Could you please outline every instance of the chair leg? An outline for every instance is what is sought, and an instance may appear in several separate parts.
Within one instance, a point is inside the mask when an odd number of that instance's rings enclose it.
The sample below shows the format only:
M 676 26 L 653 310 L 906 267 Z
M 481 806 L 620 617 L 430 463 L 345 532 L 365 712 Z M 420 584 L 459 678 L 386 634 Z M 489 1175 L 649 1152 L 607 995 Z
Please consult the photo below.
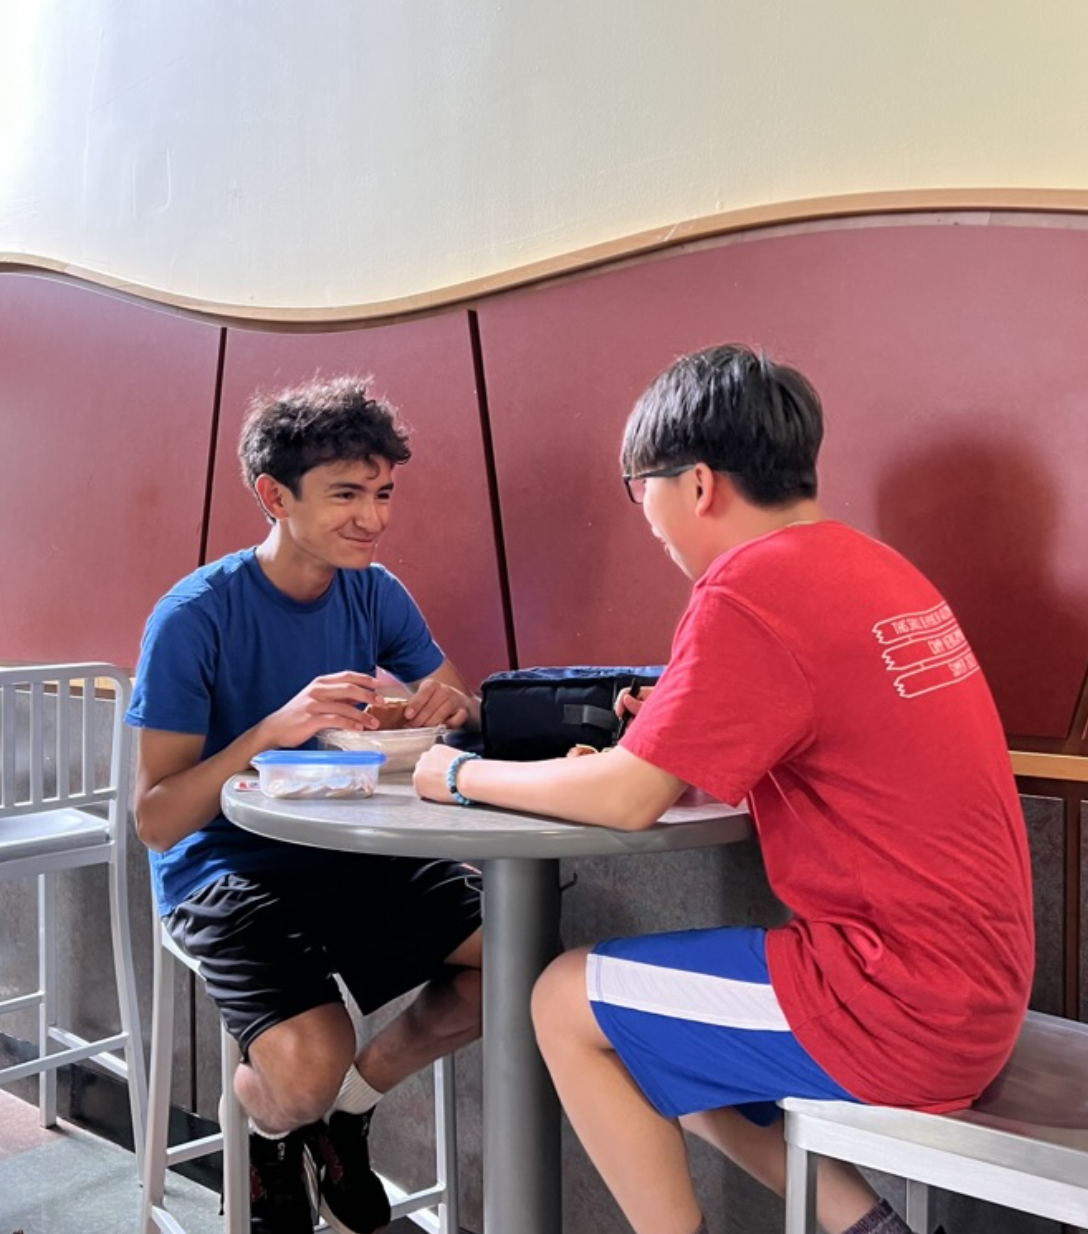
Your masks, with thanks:
M 38 959 L 40 992 L 38 1044 L 40 1057 L 45 1058 L 50 1052 L 51 1031 L 57 1025 L 56 932 L 56 892 L 55 873 L 43 873 L 38 876 Z M 51 1067 L 43 1070 L 39 1076 L 39 1113 L 41 1127 L 54 1127 L 57 1120 L 57 1068 Z
M 816 1179 L 817 1155 L 809 1153 L 802 1147 L 790 1141 L 788 1137 L 788 1124 L 790 1116 L 787 1112 L 785 1234 L 816 1234 Z
M 220 1105 L 221 1128 L 224 1139 L 223 1161 L 225 1230 L 227 1234 L 250 1234 L 249 1149 L 248 1119 L 234 1092 L 234 1075 L 241 1060 L 240 1048 L 234 1038 L 221 1026 L 221 1051 L 222 1097 Z
M 457 1157 L 455 1067 L 451 1056 L 434 1062 L 436 1183 L 445 1193 L 439 1208 L 440 1234 L 459 1234 L 459 1189 Z
M 907 1224 L 915 1234 L 928 1234 L 930 1225 L 929 1212 L 929 1190 L 926 1184 L 913 1180 L 907 1179 L 906 1184 L 906 1206 L 905 1219 Z
M 133 1131 L 138 1178 L 143 1179 L 143 1151 L 145 1142 L 148 1099 L 146 1072 L 136 989 L 129 919 L 126 873 L 115 860 L 110 868 L 110 901 L 111 931 L 118 1003 L 122 1030 L 126 1038 L 124 1050 L 126 1075 Z M 156 919 L 155 930 L 163 928 Z
M 175 959 L 161 942 L 162 925 L 156 922 L 154 965 L 150 1087 L 146 1126 L 146 1140 L 143 1152 L 143 1185 L 140 1222 L 140 1234 L 155 1234 L 154 1210 L 162 1207 L 164 1203 L 173 1054 L 175 1003 Z

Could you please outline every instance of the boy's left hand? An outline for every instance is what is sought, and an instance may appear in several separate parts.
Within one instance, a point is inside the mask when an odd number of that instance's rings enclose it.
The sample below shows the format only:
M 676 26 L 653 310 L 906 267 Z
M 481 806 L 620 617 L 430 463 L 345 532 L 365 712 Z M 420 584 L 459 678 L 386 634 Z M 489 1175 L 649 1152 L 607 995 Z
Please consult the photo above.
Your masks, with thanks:
M 453 799 L 447 787 L 447 775 L 449 766 L 460 752 L 455 748 L 438 743 L 424 753 L 417 762 L 413 776 L 413 785 L 419 797 L 442 803 L 453 804 Z
M 441 725 L 454 729 L 462 727 L 469 717 L 469 701 L 462 692 L 450 685 L 433 678 L 427 678 L 420 682 L 405 711 L 408 728 L 420 728 Z

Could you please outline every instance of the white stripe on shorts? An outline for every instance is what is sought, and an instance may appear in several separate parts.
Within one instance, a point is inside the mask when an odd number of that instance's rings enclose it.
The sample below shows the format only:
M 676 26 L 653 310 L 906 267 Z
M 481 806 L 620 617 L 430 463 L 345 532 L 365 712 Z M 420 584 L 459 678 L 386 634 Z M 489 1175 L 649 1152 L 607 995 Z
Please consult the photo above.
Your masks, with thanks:
M 663 967 L 590 952 L 587 967 L 587 992 L 590 1000 L 680 1019 L 753 1031 L 791 1032 L 772 987 L 768 984 L 749 982 Z

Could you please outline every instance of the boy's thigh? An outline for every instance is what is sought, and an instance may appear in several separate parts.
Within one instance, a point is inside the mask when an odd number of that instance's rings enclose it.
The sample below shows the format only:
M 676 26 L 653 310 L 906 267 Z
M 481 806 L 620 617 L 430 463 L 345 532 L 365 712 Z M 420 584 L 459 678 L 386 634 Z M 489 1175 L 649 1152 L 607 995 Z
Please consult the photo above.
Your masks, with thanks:
M 460 862 L 383 857 L 380 878 L 361 888 L 349 864 L 337 871 L 338 895 L 327 911 L 329 953 L 333 966 L 364 1013 L 372 1012 L 384 1004 L 430 980 L 451 975 L 446 959 L 481 927 L 481 885 L 479 871 Z
M 343 1000 L 333 974 L 338 972 L 364 1013 L 444 972 L 444 959 L 480 926 L 479 873 L 459 863 L 418 861 L 351 854 L 331 854 L 327 865 L 302 869 L 225 875 L 187 899 L 165 922 L 173 938 L 200 962 L 201 975 L 229 1030 L 246 1053 L 253 1040 L 271 1027 L 319 1006 Z
M 200 975 L 227 1028 L 246 1054 L 256 1037 L 276 1025 L 319 1006 L 340 1001 L 340 992 L 332 975 L 319 924 L 307 909 L 306 896 L 291 888 L 279 874 L 259 873 L 248 875 L 228 874 L 197 891 L 164 920 L 171 937 L 200 963 Z
M 803 1048 L 790 1029 L 770 982 L 765 953 L 765 931 L 758 929 L 723 929 L 689 931 L 614 940 L 598 945 L 587 960 L 587 992 L 600 1027 L 644 1093 L 660 1112 L 670 1117 L 733 1105 L 755 1121 L 766 1124 L 776 1116 L 774 1103 L 786 1096 L 854 1100 Z

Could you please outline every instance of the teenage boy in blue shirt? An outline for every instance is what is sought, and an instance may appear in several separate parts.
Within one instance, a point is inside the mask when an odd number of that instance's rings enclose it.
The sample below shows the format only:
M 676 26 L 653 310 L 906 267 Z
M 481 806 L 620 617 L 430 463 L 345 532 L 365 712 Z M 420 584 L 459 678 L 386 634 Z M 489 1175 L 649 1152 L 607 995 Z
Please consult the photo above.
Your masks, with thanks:
M 410 726 L 478 727 L 479 702 L 436 643 L 407 589 L 373 557 L 391 516 L 395 469 L 411 457 L 407 436 L 392 408 L 371 398 L 363 381 L 343 377 L 253 399 L 238 448 L 244 474 L 271 526 L 260 546 L 231 554 L 182 579 L 158 604 L 147 623 L 128 722 L 139 728 L 136 810 L 138 833 L 149 849 L 158 906 L 173 937 L 200 962 L 205 984 L 243 1053 L 234 1088 L 250 1117 L 252 1234 L 311 1234 L 314 1206 L 340 1234 L 369 1234 L 390 1221 L 389 1203 L 369 1163 L 367 1132 L 376 1099 L 399 1081 L 478 1036 L 481 946 L 479 895 L 474 872 L 459 864 L 331 853 L 264 840 L 234 826 L 220 813 L 220 788 L 263 750 L 303 746 L 322 728 L 369 729 L 378 724 L 362 707 L 381 697 L 375 673 L 381 666 L 413 691 L 406 714 Z M 337 973 L 365 1014 L 423 983 L 417 999 L 357 1053 L 355 1032 L 333 975 Z

